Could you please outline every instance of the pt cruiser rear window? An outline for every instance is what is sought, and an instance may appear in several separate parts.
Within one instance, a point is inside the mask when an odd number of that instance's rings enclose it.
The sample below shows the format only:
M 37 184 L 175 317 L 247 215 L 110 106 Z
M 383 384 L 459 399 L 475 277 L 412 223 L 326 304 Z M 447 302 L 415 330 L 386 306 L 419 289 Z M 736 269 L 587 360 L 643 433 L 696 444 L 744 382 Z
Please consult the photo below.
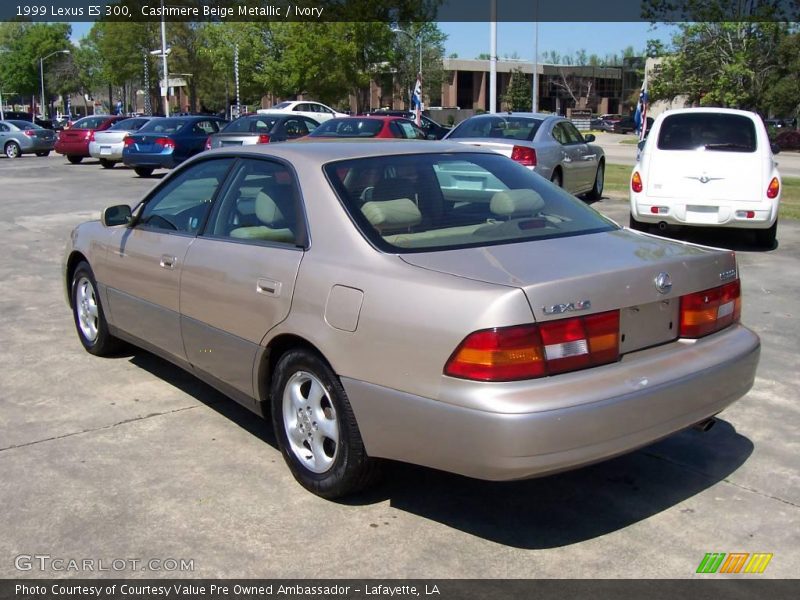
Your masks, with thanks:
M 711 151 L 756 152 L 756 132 L 752 119 L 739 115 L 699 112 L 694 114 L 678 114 L 666 117 L 661 127 L 658 138 L 658 148 L 664 150 L 692 150 L 703 149 Z

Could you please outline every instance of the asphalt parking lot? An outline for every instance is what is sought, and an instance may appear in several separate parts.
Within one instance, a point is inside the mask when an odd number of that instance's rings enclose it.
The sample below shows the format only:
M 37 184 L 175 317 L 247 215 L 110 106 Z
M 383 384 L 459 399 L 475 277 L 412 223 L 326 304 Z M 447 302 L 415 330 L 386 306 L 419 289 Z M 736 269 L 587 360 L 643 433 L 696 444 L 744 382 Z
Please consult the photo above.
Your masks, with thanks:
M 761 335 L 763 348 L 754 390 L 719 416 L 718 425 L 707 433 L 687 431 L 626 456 L 568 473 L 519 483 L 486 483 L 408 465 L 388 464 L 384 483 L 366 496 L 336 504 L 310 495 L 294 482 L 279 453 L 270 426 L 193 377 L 142 350 L 106 360 L 92 357 L 81 348 L 64 295 L 61 270 L 62 252 L 72 226 L 98 215 L 103 206 L 138 200 L 157 180 L 140 179 L 129 169 L 103 170 L 94 159 L 70 166 L 60 155 L 0 160 L 0 269 L 4 282 L 0 314 L 0 483 L 0 578 L 65 576 L 188 577 L 521 578 L 692 578 L 706 552 L 766 552 L 774 555 L 762 577 L 796 577 L 800 570 L 800 477 L 798 341 L 800 330 L 800 222 L 781 222 L 777 249 L 760 252 L 745 234 L 693 233 L 691 240 L 735 249 L 739 258 L 744 298 L 743 321 Z M 65 572 L 39 568 L 44 561 L 17 558 L 43 555 L 66 560 L 94 560 L 94 571 Z M 594 206 L 621 223 L 627 223 L 627 203 L 606 198 Z M 172 559 L 192 564 L 193 570 L 142 570 L 143 561 Z M 107 566 L 116 560 L 128 561 L 122 570 L 98 571 L 98 560 Z

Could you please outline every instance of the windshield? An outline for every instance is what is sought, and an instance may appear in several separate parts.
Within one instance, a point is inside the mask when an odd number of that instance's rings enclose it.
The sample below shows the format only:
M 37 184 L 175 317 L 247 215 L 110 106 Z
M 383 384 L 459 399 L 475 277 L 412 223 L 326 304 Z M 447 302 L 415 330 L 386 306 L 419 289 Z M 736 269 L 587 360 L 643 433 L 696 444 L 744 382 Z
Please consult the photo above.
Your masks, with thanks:
M 715 151 L 756 152 L 756 133 L 753 120 L 743 115 L 703 112 L 686 113 L 667 116 L 662 123 L 658 138 L 658 148 L 664 150 L 691 150 L 702 149 Z
M 259 133 L 268 134 L 272 129 L 278 117 L 260 116 L 255 117 L 249 116 L 237 119 L 228 124 L 222 131 L 225 133 Z
M 473 117 L 466 120 L 456 127 L 448 137 L 448 139 L 459 138 L 488 138 L 532 141 L 543 120 L 526 117 L 490 115 L 490 116 Z
M 336 193 L 359 230 L 378 248 L 387 252 L 416 252 L 501 244 L 578 235 L 612 230 L 618 227 L 573 196 L 507 158 L 496 154 L 464 153 L 428 153 L 347 160 L 328 164 L 324 169 Z
M 365 119 L 349 118 L 347 119 L 332 119 L 323 123 L 314 130 L 309 137 L 342 137 L 346 138 L 359 137 L 376 137 L 383 127 L 383 120 L 377 119 Z

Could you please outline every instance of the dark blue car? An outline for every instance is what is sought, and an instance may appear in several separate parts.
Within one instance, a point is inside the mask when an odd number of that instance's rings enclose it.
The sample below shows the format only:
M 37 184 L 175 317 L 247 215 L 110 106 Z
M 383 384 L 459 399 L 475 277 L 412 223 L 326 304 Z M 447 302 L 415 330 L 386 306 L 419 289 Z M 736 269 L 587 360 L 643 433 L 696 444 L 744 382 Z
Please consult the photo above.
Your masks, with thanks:
M 227 123 L 223 119 L 212 116 L 176 116 L 170 117 L 154 118 L 135 133 L 125 138 L 123 153 L 123 161 L 126 166 L 132 167 L 140 177 L 149 177 L 156 168 L 172 168 L 188 158 L 204 150 L 207 138 L 221 129 Z

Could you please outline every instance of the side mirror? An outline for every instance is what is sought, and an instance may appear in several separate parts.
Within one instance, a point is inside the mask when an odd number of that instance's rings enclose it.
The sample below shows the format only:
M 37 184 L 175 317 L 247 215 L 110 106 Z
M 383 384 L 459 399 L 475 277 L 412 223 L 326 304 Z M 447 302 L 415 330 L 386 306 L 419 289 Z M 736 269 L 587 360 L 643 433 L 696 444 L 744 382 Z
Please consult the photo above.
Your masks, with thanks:
M 129 224 L 132 220 L 132 213 L 130 205 L 123 204 L 109 207 L 103 210 L 101 217 L 101 221 L 104 226 L 110 227 Z
M 588 143 L 594 142 L 596 140 L 596 136 L 593 134 L 588 134 L 584 136 L 584 140 Z
M 642 140 L 637 143 L 638 152 L 639 151 L 640 153 L 643 149 L 646 143 L 646 140 Z
M 779 145 L 776 143 L 772 143 L 771 146 L 771 150 L 773 154 L 773 155 L 777 155 L 780 151 L 781 150 Z

